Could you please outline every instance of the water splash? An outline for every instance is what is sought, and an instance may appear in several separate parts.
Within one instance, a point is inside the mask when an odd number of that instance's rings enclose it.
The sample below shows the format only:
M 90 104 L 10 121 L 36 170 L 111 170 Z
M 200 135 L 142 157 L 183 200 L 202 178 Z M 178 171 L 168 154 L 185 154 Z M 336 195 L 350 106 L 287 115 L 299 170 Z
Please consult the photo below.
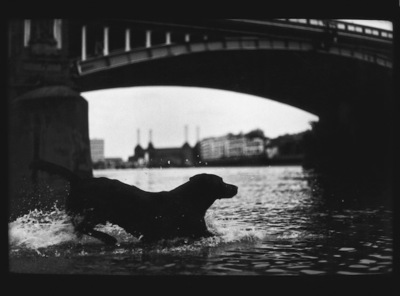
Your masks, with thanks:
M 267 236 L 266 231 L 261 230 L 253 226 L 250 227 L 248 224 L 237 223 L 234 219 L 230 220 L 220 220 L 216 218 L 216 214 L 214 212 L 210 212 L 206 215 L 205 220 L 208 228 L 219 237 L 221 241 L 226 243 L 231 242 L 237 242 L 242 241 L 246 242 L 253 241 L 260 241 Z
M 70 219 L 64 210 L 60 210 L 55 205 L 51 211 L 34 210 L 10 223 L 9 224 L 9 241 L 11 249 L 18 247 L 24 247 L 30 249 L 34 249 L 45 248 L 54 245 L 60 244 L 64 242 L 76 240 L 77 238 L 74 233 L 72 224 L 70 223 Z
M 31 211 L 27 214 L 18 218 L 9 224 L 9 240 L 11 251 L 22 249 L 34 250 L 38 252 L 43 249 L 67 243 L 87 245 L 102 245 L 102 243 L 96 239 L 89 236 L 76 237 L 70 217 L 65 212 L 55 206 L 49 211 L 38 210 L 36 209 Z M 167 240 L 163 240 L 157 243 L 155 247 L 158 252 L 190 251 L 205 247 L 214 247 L 225 243 L 238 242 L 245 242 L 260 241 L 265 235 L 265 233 L 253 227 L 251 229 L 247 226 L 240 225 L 234 221 L 218 220 L 213 212 L 208 212 L 205 218 L 207 226 L 215 236 L 198 240 L 192 240 L 184 238 L 179 238 Z M 95 229 L 109 234 L 117 238 L 120 245 L 130 245 L 131 247 L 140 243 L 140 239 L 133 236 L 117 225 L 109 223 L 103 225 L 98 225 Z

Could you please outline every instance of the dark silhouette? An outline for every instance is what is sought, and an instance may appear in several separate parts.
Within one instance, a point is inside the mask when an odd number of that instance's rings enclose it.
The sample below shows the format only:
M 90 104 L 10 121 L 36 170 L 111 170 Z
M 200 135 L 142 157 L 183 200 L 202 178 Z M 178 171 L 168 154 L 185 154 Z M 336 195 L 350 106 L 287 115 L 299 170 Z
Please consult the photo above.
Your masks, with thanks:
M 156 192 L 146 192 L 134 186 L 128 185 L 116 180 L 105 178 L 81 178 L 65 168 L 42 160 L 38 160 L 31 163 L 31 168 L 35 170 L 42 170 L 53 174 L 57 174 L 69 180 L 71 189 L 66 201 L 66 209 L 71 218 L 76 231 L 80 234 L 86 234 L 94 237 L 108 244 L 114 244 L 118 241 L 114 237 L 93 229 L 96 225 L 108 222 L 118 225 L 133 235 L 140 238 L 144 241 L 154 241 L 164 238 L 184 237 L 199 238 L 213 235 L 207 228 L 204 218 L 206 212 L 216 199 L 231 198 L 237 194 L 237 187 L 233 185 L 224 183 L 219 176 L 207 174 L 195 175 L 186 183 L 170 191 Z

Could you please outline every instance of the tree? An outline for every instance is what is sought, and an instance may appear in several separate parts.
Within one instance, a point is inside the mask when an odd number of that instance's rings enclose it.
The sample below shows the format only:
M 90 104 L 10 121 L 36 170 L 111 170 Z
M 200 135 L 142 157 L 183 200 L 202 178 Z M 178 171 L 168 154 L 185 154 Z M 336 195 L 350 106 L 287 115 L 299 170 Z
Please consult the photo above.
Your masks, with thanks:
M 245 134 L 245 136 L 251 139 L 256 138 L 260 138 L 264 139 L 265 137 L 264 132 L 260 129 L 255 129 L 255 130 L 248 132 L 250 133 Z

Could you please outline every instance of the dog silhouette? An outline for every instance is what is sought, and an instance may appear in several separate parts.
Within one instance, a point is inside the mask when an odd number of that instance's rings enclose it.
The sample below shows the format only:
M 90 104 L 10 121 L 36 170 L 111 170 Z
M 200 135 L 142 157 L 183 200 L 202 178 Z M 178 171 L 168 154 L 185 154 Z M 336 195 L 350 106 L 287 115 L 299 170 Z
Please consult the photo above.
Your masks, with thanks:
M 82 178 L 64 167 L 42 160 L 36 160 L 31 163 L 30 167 L 35 170 L 40 170 L 61 176 L 70 182 L 70 191 L 66 200 L 66 212 L 71 216 L 75 231 L 80 235 L 85 234 L 96 238 L 110 245 L 116 244 L 117 240 L 113 236 L 94 229 L 96 225 L 108 222 L 118 225 L 134 236 L 148 242 L 179 237 L 185 237 L 196 238 L 214 236 L 207 228 L 204 218 L 207 210 L 217 199 L 231 198 L 237 194 L 238 190 L 237 186 L 225 183 L 220 176 L 209 174 L 199 174 L 192 177 L 185 183 L 170 191 L 150 192 L 142 190 L 135 186 L 129 185 L 119 181 L 103 177 L 95 178 Z

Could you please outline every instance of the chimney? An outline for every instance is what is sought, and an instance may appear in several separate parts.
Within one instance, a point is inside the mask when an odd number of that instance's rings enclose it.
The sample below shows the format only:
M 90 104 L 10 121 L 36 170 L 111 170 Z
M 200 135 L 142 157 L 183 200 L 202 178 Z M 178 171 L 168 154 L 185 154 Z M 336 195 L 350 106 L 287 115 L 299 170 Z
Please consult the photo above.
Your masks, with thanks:
M 200 140 L 200 129 L 198 125 L 196 128 L 196 142 L 198 143 Z
M 188 143 L 188 127 L 189 126 L 185 125 L 185 131 L 184 129 L 185 135 L 185 143 Z
M 149 133 L 149 143 L 152 143 L 152 131 L 150 128 Z
M 140 146 L 140 129 L 137 129 L 137 145 Z

